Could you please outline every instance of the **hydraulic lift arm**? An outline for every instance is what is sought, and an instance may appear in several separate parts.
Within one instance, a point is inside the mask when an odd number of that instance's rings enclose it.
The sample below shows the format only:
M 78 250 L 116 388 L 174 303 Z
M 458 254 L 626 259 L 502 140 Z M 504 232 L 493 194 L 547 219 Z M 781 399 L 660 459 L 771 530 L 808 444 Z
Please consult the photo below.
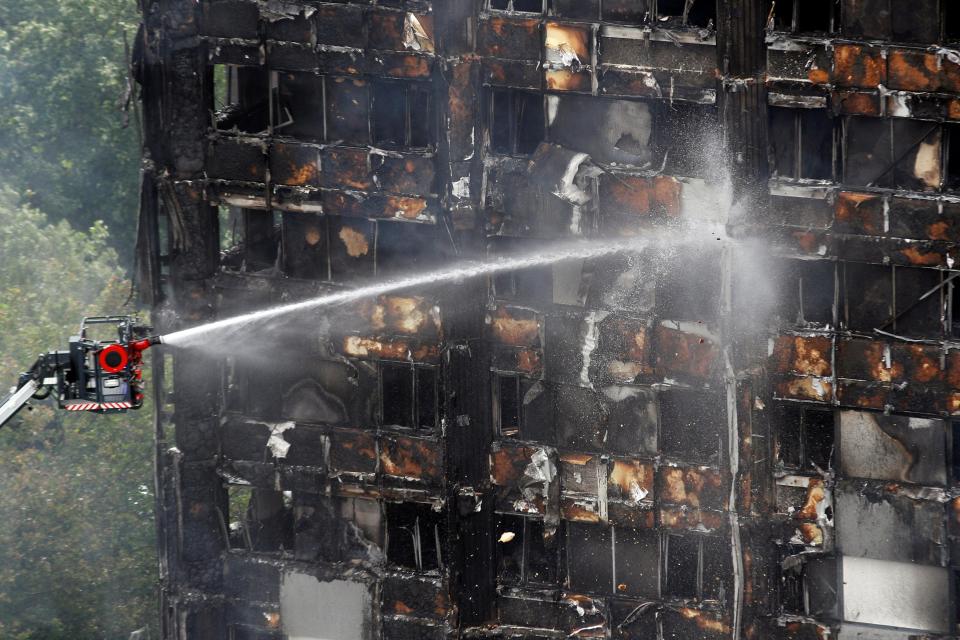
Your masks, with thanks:
M 16 390 L 7 397 L 0 406 L 0 427 L 6 424 L 30 399 L 40 388 L 41 385 L 36 381 L 31 379 L 28 383 Z

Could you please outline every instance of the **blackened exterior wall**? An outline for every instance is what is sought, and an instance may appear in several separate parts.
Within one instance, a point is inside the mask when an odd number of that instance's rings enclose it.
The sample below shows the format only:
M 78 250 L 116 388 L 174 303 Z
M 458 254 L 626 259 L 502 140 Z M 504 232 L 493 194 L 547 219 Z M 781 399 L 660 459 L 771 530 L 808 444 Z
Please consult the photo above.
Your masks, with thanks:
M 164 638 L 876 638 L 939 637 L 956 633 L 959 505 L 952 416 L 960 413 L 960 370 L 953 268 L 960 231 L 960 144 L 953 140 L 960 103 L 960 14 L 945 0 L 804 1 L 540 0 L 321 2 L 159 0 L 146 4 L 137 53 L 147 134 L 139 251 L 142 291 L 168 330 L 435 266 L 533 249 L 552 239 L 641 237 L 650 228 L 724 228 L 735 238 L 709 246 L 574 263 L 377 297 L 346 308 L 296 316 L 207 349 L 168 354 L 158 366 L 158 491 Z

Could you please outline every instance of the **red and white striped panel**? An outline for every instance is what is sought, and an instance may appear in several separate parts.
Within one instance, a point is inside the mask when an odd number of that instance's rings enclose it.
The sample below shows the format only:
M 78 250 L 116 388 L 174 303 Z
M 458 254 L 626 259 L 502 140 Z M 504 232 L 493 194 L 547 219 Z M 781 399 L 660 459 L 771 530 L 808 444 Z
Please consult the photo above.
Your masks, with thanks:
M 100 408 L 105 409 L 127 409 L 132 407 L 132 403 L 125 401 L 119 402 L 109 402 L 100 404 Z
M 119 402 L 95 403 L 88 402 L 65 404 L 64 409 L 71 411 L 83 411 L 105 409 L 127 409 L 132 408 L 132 403 L 125 401 Z
M 94 410 L 99 408 L 99 403 L 91 403 L 80 403 L 68 404 L 64 405 L 64 408 L 69 411 L 79 411 Z

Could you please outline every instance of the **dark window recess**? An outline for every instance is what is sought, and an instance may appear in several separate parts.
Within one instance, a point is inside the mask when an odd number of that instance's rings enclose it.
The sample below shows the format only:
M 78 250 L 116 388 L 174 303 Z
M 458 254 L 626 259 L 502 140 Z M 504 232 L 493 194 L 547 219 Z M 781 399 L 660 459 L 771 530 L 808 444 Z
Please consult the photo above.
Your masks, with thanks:
M 357 144 L 367 144 L 370 138 L 369 123 L 369 84 L 362 79 L 339 77 L 327 77 L 325 82 L 326 136 L 329 141 L 341 141 Z
M 431 88 L 427 83 L 376 81 L 373 85 L 373 119 L 372 126 L 374 143 L 385 146 L 428 147 L 434 144 L 435 136 L 433 102 Z
M 567 523 L 567 556 L 568 578 L 571 588 L 581 592 L 606 594 L 611 592 L 613 585 L 611 546 L 611 530 L 605 526 L 576 523 Z
M 496 374 L 496 381 L 497 398 L 496 415 L 498 422 L 500 435 L 504 437 L 516 438 L 520 437 L 521 406 L 522 400 L 520 393 L 520 377 L 512 374 Z
M 890 0 L 892 37 L 894 41 L 930 44 L 940 42 L 940 14 L 939 5 L 942 0 L 914 0 L 905 3 L 900 0 Z M 956 0 L 945 0 L 945 4 L 953 4 Z
M 650 598 L 659 598 L 660 548 L 660 536 L 655 530 L 636 530 L 617 527 L 614 531 L 614 551 L 616 592 L 621 595 Z
M 294 137 L 303 139 L 320 140 L 325 139 L 324 106 L 324 77 L 308 73 L 296 73 L 278 72 L 276 76 L 276 82 L 274 112 L 274 130 L 277 135 Z
M 244 549 L 251 551 L 267 552 L 293 549 L 293 515 L 291 502 L 283 492 L 255 488 L 247 486 L 228 485 L 228 527 L 231 548 Z
M 792 31 L 804 33 L 830 33 L 833 29 L 834 21 L 839 14 L 838 0 L 778 0 L 774 2 L 767 0 L 766 7 L 768 22 L 768 26 L 777 31 Z
M 602 14 L 602 19 L 606 21 L 623 22 L 633 24 L 645 24 L 650 22 L 652 16 L 653 4 L 654 0 L 603 0 L 601 8 Z M 571 0 L 574 2 L 579 2 L 579 0 Z
M 667 535 L 665 570 L 666 574 L 665 595 L 680 598 L 694 599 L 698 597 L 699 591 L 699 581 L 698 577 L 700 560 L 700 537 L 692 535 Z
M 951 42 L 956 42 L 960 41 L 960 3 L 948 1 L 945 1 L 943 30 L 945 39 Z
M 835 263 L 824 260 L 787 260 L 782 263 L 781 282 L 779 289 L 779 305 L 781 320 L 786 323 L 804 325 L 810 323 L 824 325 L 833 323 L 833 310 L 835 286 Z
M 381 278 L 387 277 L 409 275 L 436 267 L 447 257 L 449 242 L 438 233 L 436 225 L 414 224 L 390 221 L 381 221 L 377 223 L 376 242 L 376 275 Z
M 664 454 L 702 463 L 718 464 L 720 460 L 721 442 L 726 432 L 726 420 L 725 399 L 722 395 L 699 392 L 679 391 L 662 392 L 659 397 L 660 433 L 661 450 Z
M 907 189 L 918 191 L 931 191 L 939 188 L 942 171 L 940 167 L 941 124 L 902 118 L 885 119 L 861 117 L 848 117 L 845 121 L 844 181 L 852 185 Z
M 844 323 L 846 328 L 853 330 L 868 331 L 885 326 L 892 318 L 893 312 L 892 267 L 857 263 L 844 263 L 842 269 Z
M 438 377 L 436 369 L 428 367 L 416 367 L 415 372 L 415 381 L 417 389 L 417 428 L 427 430 L 433 430 L 437 427 L 438 405 Z
M 496 10 L 525 12 L 532 13 L 543 13 L 543 0 L 490 0 L 489 3 L 490 8 Z
M 272 213 L 260 210 L 243 209 L 243 235 L 245 239 L 244 252 L 244 259 L 246 270 L 255 271 L 272 268 L 276 265 L 280 243 L 281 229 L 281 216 L 279 212 Z
M 951 281 L 949 285 L 951 289 L 950 294 L 950 319 L 951 335 L 955 338 L 960 337 L 960 283 L 960 278 L 956 278 Z
M 666 102 L 655 112 L 657 125 L 655 132 L 659 154 L 666 158 L 665 171 L 670 174 L 702 177 L 716 171 L 716 167 L 711 162 L 712 155 L 704 152 L 704 148 L 719 144 L 718 112 L 715 106 L 678 102 L 671 103 Z
M 832 22 L 834 15 L 834 10 L 838 3 L 837 0 L 793 0 L 794 6 L 796 31 L 804 33 L 827 33 L 832 31 Z
M 719 537 L 703 537 L 702 542 L 702 550 L 701 586 L 700 599 L 705 600 L 712 600 L 724 603 L 731 593 L 733 583 L 728 581 L 732 575 L 732 556 L 728 541 Z
M 960 190 L 960 125 L 953 124 L 944 126 L 947 133 L 947 150 L 945 166 L 945 188 L 952 190 Z
M 960 482 L 960 421 L 953 421 L 951 424 L 952 464 L 953 478 L 954 482 Z
M 388 532 L 387 543 L 387 558 L 389 562 L 418 571 L 436 571 L 444 565 L 441 553 L 445 531 L 443 524 L 443 514 L 433 511 L 430 506 L 412 503 L 388 503 L 386 507 Z
M 491 92 L 489 118 L 490 140 L 493 151 L 505 154 L 531 154 L 545 138 L 545 124 L 543 98 L 541 94 L 494 88 Z
M 845 35 L 898 42 L 911 42 L 933 44 L 940 40 L 940 0 L 917 0 L 913 2 L 902 2 L 902 0 L 843 0 L 843 28 Z M 954 2 L 947 0 L 944 4 L 948 7 Z
M 713 26 L 716 22 L 716 0 L 710 0 L 657 0 L 657 13 L 661 21 L 665 18 L 679 19 L 679 23 L 683 25 L 701 27 Z
M 432 430 L 436 427 L 437 417 L 437 374 L 435 369 L 431 367 L 380 362 L 381 388 L 383 426 L 413 427 L 426 430 Z
M 497 552 L 497 574 L 500 582 L 513 584 L 521 583 L 523 579 L 525 518 L 507 515 L 498 515 L 496 548 Z
M 245 133 L 258 133 L 266 130 L 269 124 L 268 83 L 268 74 L 259 68 L 241 67 L 230 65 L 214 65 L 213 70 L 213 105 L 215 128 L 222 130 L 236 129 Z
M 559 558 L 558 547 L 558 537 L 554 536 L 549 544 L 545 541 L 543 522 L 537 519 L 514 516 L 502 515 L 498 517 L 497 538 L 498 577 L 503 583 L 526 584 L 555 584 L 558 579 Z
M 414 402 L 413 389 L 413 370 L 410 365 L 381 363 L 380 371 L 381 379 L 381 392 L 383 424 L 387 426 L 393 426 L 412 427 Z
M 524 269 L 496 274 L 494 282 L 495 294 L 498 299 L 520 301 L 530 303 L 551 303 L 553 299 L 553 272 L 550 266 Z
M 656 311 L 659 318 L 673 320 L 687 320 L 709 323 L 716 319 L 719 311 L 719 299 L 721 286 L 719 270 L 715 267 L 720 263 L 720 254 L 719 250 L 705 249 L 693 255 L 686 254 L 666 261 L 662 266 L 662 272 L 657 274 L 656 283 Z
M 941 318 L 944 301 L 944 291 L 941 285 L 941 271 L 936 269 L 928 269 L 905 267 L 894 267 L 895 293 L 895 318 L 892 324 L 894 332 L 901 335 L 935 337 L 939 338 L 943 334 Z
M 834 418 L 832 411 L 812 409 L 790 405 L 781 405 L 775 410 L 774 419 L 777 434 L 776 451 L 777 460 L 785 466 L 790 468 L 814 471 L 818 468 L 824 470 L 831 468 L 835 441 Z
M 550 4 L 556 16 L 564 18 L 584 20 L 597 20 L 599 12 L 600 0 L 551 0 Z M 624 0 L 614 0 L 614 4 L 622 4 Z M 609 0 L 603 4 L 605 6 L 611 1 Z
M 768 107 L 772 145 L 773 168 L 775 175 L 790 178 L 821 179 L 825 180 L 833 178 L 833 121 L 826 109 L 795 109 L 776 107 Z
M 327 218 L 319 215 L 299 213 L 283 213 L 282 233 L 284 273 L 294 278 L 325 279 L 329 277 L 327 242 Z

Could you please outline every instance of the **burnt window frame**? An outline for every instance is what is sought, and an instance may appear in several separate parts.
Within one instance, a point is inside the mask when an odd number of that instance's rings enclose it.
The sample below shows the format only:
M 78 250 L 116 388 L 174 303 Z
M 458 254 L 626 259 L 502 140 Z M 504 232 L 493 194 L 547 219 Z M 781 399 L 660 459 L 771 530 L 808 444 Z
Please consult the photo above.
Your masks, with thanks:
M 389 564 L 399 569 L 429 575 L 443 575 L 447 564 L 443 553 L 446 535 L 445 511 L 435 512 L 431 505 L 417 502 L 383 502 L 384 532 L 384 545 L 383 554 Z M 397 525 L 398 511 L 401 516 L 413 516 L 413 526 L 417 528 L 408 532 L 412 539 L 410 543 L 414 554 L 412 565 L 397 561 L 396 556 L 391 553 L 391 531 L 405 528 Z M 429 536 L 432 520 L 433 555 L 429 564 L 424 562 L 424 551 L 422 540 L 425 528 Z M 421 522 L 420 517 L 424 516 L 425 522 Z
M 875 329 L 915 337 L 922 337 L 939 340 L 951 336 L 960 336 L 960 327 L 953 328 L 954 312 L 960 310 L 952 308 L 960 301 L 955 295 L 954 287 L 960 284 L 960 280 L 952 276 L 945 276 L 945 272 L 940 269 L 843 261 L 840 265 L 838 275 L 839 281 L 838 303 L 839 322 L 841 330 L 862 334 L 874 335 Z M 890 274 L 885 278 L 890 285 L 884 297 L 889 303 L 889 316 L 876 327 L 862 326 L 852 326 L 850 319 L 851 293 L 862 296 L 866 291 L 850 281 L 848 271 L 852 269 L 882 269 Z M 939 306 L 943 320 L 935 334 L 917 331 L 906 325 L 905 315 L 931 297 L 940 297 Z M 925 288 L 904 300 L 898 300 L 898 273 L 910 272 L 919 269 L 938 273 L 941 281 L 929 289 Z M 871 309 L 879 305 L 866 305 Z M 876 277 L 868 280 L 877 281 Z M 929 296 L 921 300 L 927 293 Z
M 960 184 L 948 190 L 949 150 L 950 123 L 945 122 L 887 116 L 877 117 L 858 115 L 843 115 L 839 127 L 840 132 L 839 155 L 835 164 L 839 165 L 836 182 L 854 189 L 879 189 L 903 191 L 926 194 L 937 193 L 953 190 L 960 190 Z M 850 162 L 851 145 L 851 123 L 881 122 L 889 129 L 883 135 L 889 139 L 889 155 L 884 161 L 884 169 L 865 183 L 851 180 L 849 172 L 852 166 L 862 166 L 863 162 Z M 939 136 L 939 150 L 940 174 L 937 186 L 925 188 L 914 185 L 901 185 L 897 178 L 898 171 L 903 172 L 909 170 L 903 165 L 916 156 L 916 152 L 921 144 L 935 134 Z M 909 145 L 905 147 L 906 151 L 897 149 L 897 126 L 909 126 L 908 122 L 924 126 L 925 135 L 918 139 L 908 138 Z
M 838 292 L 842 291 L 839 281 L 841 271 L 836 260 L 826 260 L 784 259 L 780 265 L 780 290 L 796 287 L 789 300 L 782 295 L 778 296 L 778 311 L 782 324 L 794 326 L 824 328 L 837 325 L 837 316 L 841 307 L 838 300 Z M 831 301 L 830 318 L 827 322 L 808 319 L 805 311 L 807 302 L 814 302 L 806 292 L 807 288 L 812 290 L 817 288 L 815 281 L 808 287 L 804 283 L 815 275 L 809 272 L 827 265 L 830 271 L 830 296 Z M 792 311 L 795 307 L 797 316 L 789 317 L 787 311 Z
M 664 533 L 655 529 L 625 527 L 621 525 L 613 525 L 606 523 L 570 522 L 563 535 L 564 545 L 563 553 L 564 559 L 563 575 L 565 583 L 574 589 L 604 596 L 624 596 L 626 590 L 620 588 L 624 574 L 618 575 L 617 553 L 617 532 L 631 532 L 639 537 L 655 537 L 654 545 L 657 556 L 652 567 L 657 571 L 656 582 L 656 595 L 629 595 L 629 597 L 662 598 L 664 594 Z M 588 588 L 584 589 L 584 584 L 574 578 L 576 559 L 571 556 L 577 546 L 569 539 L 575 535 L 586 537 L 599 536 L 607 545 L 606 557 L 609 567 L 604 573 L 609 573 L 610 583 L 601 589 L 595 590 Z M 593 547 L 599 551 L 600 547 Z
M 486 0 L 483 5 L 487 11 L 498 13 L 521 13 L 535 15 L 543 15 L 548 12 L 551 2 L 550 0 L 539 0 L 541 6 L 539 10 L 523 8 L 516 8 L 518 4 L 522 7 L 526 7 L 535 4 L 537 0 Z M 504 6 L 495 6 L 495 4 L 502 5 Z
M 329 99 L 327 83 L 328 75 L 306 71 L 291 71 L 270 69 L 268 78 L 269 88 L 269 135 L 273 137 L 290 138 L 306 141 L 317 142 L 325 142 L 328 138 L 328 103 Z M 317 85 L 316 89 L 319 94 L 320 107 L 319 112 L 321 123 L 319 135 L 300 132 L 289 134 L 283 129 L 295 123 L 291 113 L 284 119 L 281 98 L 281 76 L 306 77 L 302 80 L 310 80 Z
M 695 0 L 692 5 L 691 9 L 697 8 L 699 2 L 701 6 L 707 4 L 712 5 L 713 12 L 708 17 L 708 22 L 703 24 L 691 24 L 689 21 L 690 13 L 687 14 L 687 19 L 684 19 L 682 12 L 679 16 L 675 13 L 665 13 L 666 9 L 662 8 L 662 4 L 670 0 L 651 0 L 653 6 L 649 9 L 652 23 L 656 25 L 661 25 L 666 21 L 674 22 L 671 19 L 681 18 L 680 24 L 666 27 L 667 28 L 700 29 L 706 29 L 712 21 L 714 31 L 716 30 L 717 18 L 717 4 L 716 0 Z M 683 4 L 685 0 L 675 0 Z
M 432 84 L 428 81 L 403 80 L 372 77 L 369 81 L 369 92 L 370 144 L 381 148 L 429 151 L 436 148 L 438 134 L 436 102 Z M 393 88 L 401 87 L 403 94 L 403 102 L 404 138 L 402 142 L 395 142 L 379 138 L 377 133 L 378 103 L 378 92 L 389 86 Z M 415 144 L 415 124 L 416 100 L 418 96 L 426 98 L 426 110 L 424 128 L 426 138 L 422 144 Z
M 392 430 L 407 431 L 418 433 L 436 433 L 440 424 L 441 392 L 441 382 L 440 367 L 433 364 L 384 360 L 377 360 L 377 386 L 379 394 L 379 406 L 378 419 L 381 428 Z M 405 369 L 409 370 L 410 380 L 410 406 L 408 412 L 409 424 L 400 424 L 388 423 L 385 408 L 386 396 L 384 384 L 384 367 L 400 370 Z M 429 370 L 432 374 L 434 380 L 428 382 L 433 388 L 433 425 L 420 425 L 422 415 L 421 378 L 423 370 Z
M 715 593 L 708 593 L 707 570 L 711 563 L 717 563 L 713 572 L 721 578 L 730 573 L 730 566 L 725 566 L 728 561 L 732 565 L 732 559 L 729 555 L 729 549 L 725 549 L 726 553 L 719 555 L 706 548 L 713 542 L 724 547 L 728 542 L 721 536 L 692 531 L 677 532 L 664 530 L 661 534 L 661 598 L 667 600 L 679 600 L 700 602 L 717 601 L 721 599 L 712 597 Z M 675 590 L 676 585 L 671 582 L 672 577 L 670 557 L 671 539 L 681 539 L 687 542 L 692 542 L 697 546 L 697 554 L 693 593 L 689 595 L 677 594 Z
M 292 553 L 295 547 L 295 525 L 294 521 L 295 499 L 292 491 L 286 490 L 278 491 L 252 485 L 226 481 L 223 485 L 225 495 L 223 503 L 226 513 L 219 506 L 217 510 L 228 550 L 261 555 L 281 555 Z M 259 529 L 263 530 L 263 522 L 249 518 L 250 505 L 254 499 L 257 491 L 279 494 L 281 505 L 278 523 L 283 528 L 273 533 L 280 536 L 278 540 L 268 541 L 261 540 L 258 532 L 253 532 L 254 525 L 259 523 Z M 235 512 L 235 498 L 239 492 L 248 493 L 243 501 L 242 513 Z M 238 541 L 231 535 L 235 514 L 239 525 Z
M 553 554 L 553 580 L 537 580 L 532 577 L 530 563 L 531 555 L 530 551 L 532 523 L 538 523 L 540 530 L 545 526 L 542 517 L 509 513 L 496 512 L 497 519 L 495 532 L 497 536 L 495 540 L 496 578 L 497 582 L 504 585 L 530 587 L 555 587 L 560 584 L 565 575 L 563 563 L 566 553 L 564 545 L 566 540 L 565 532 L 558 530 L 554 535 L 553 549 L 546 548 L 545 552 Z M 514 540 L 504 543 L 500 541 L 506 529 L 505 524 L 511 520 L 522 523 L 520 534 L 520 550 L 519 573 L 515 579 L 509 577 L 504 579 L 502 545 L 509 544 Z M 561 521 L 560 527 L 564 526 Z M 537 533 L 534 528 L 533 534 Z
M 782 402 L 774 408 L 774 424 L 775 450 L 771 452 L 777 464 L 787 470 L 800 473 L 818 473 L 837 467 L 839 419 L 835 410 L 825 406 L 807 406 L 796 403 Z M 809 453 L 817 448 L 812 444 L 809 426 L 812 421 L 808 414 L 829 414 L 832 425 L 832 443 L 826 466 L 821 466 L 818 461 L 813 460 Z M 797 447 L 795 460 L 785 460 L 784 449 L 787 437 L 791 438 L 791 445 Z M 793 417 L 797 417 L 797 423 L 792 426 Z M 791 426 L 796 428 L 793 432 L 787 431 Z
M 549 127 L 547 115 L 546 94 L 533 90 L 496 86 L 486 86 L 485 91 L 485 102 L 484 109 L 486 129 L 488 134 L 488 153 L 497 155 L 527 158 L 534 152 L 539 144 L 549 139 Z M 532 148 L 525 150 L 521 147 L 518 132 L 521 127 L 520 119 L 524 116 L 517 113 L 518 103 L 521 98 L 527 100 L 532 104 L 539 100 L 540 111 L 539 122 L 541 129 L 539 140 Z M 509 122 L 507 132 L 507 139 L 505 147 L 498 144 L 497 139 L 497 123 L 499 119 L 497 103 L 498 96 L 507 96 Z
M 525 440 L 524 434 L 525 418 L 523 408 L 524 397 L 528 389 L 538 382 L 537 380 L 519 372 L 495 369 L 491 369 L 491 393 L 494 433 L 495 437 L 511 440 Z M 503 423 L 502 382 L 512 379 L 516 395 L 516 416 L 517 424 L 514 431 L 504 432 Z
M 791 9 L 788 26 L 780 21 L 775 21 L 771 26 L 771 18 L 775 17 L 773 0 L 767 0 L 765 4 L 767 20 L 766 19 L 767 31 L 779 33 L 804 34 L 840 34 L 842 23 L 842 7 L 841 0 L 823 0 L 830 5 L 829 27 L 825 30 L 817 29 L 804 29 L 801 20 L 801 6 L 805 0 L 789 0 Z M 787 28 L 778 28 L 778 24 L 783 26 Z
M 838 174 L 837 166 L 838 132 L 838 118 L 832 116 L 828 109 L 797 108 L 768 105 L 768 126 L 770 130 L 769 141 L 769 153 L 771 176 L 780 179 L 801 181 L 836 182 Z M 822 111 L 829 122 L 830 157 L 825 162 L 829 168 L 825 177 L 804 176 L 806 166 L 812 164 L 811 159 L 824 161 L 817 155 L 806 156 L 805 151 L 808 147 L 805 143 L 805 130 L 804 119 L 811 114 L 819 115 Z M 789 114 L 793 116 L 792 133 L 789 138 L 792 149 L 792 172 L 781 172 L 773 136 L 774 121 L 778 114 Z

